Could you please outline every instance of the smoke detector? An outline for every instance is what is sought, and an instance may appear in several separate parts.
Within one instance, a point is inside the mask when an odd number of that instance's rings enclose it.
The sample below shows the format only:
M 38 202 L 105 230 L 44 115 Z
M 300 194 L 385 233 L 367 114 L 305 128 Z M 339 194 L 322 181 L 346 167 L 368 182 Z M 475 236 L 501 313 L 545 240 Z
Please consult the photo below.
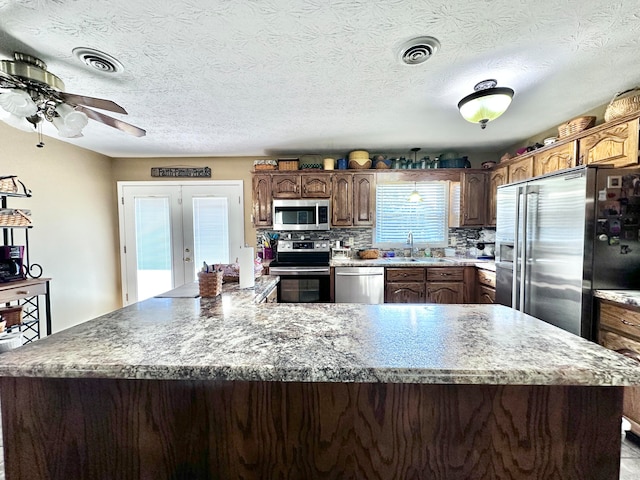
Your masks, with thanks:
M 94 49 L 82 47 L 79 47 L 72 50 L 75 57 L 88 66 L 103 73 L 120 73 L 124 70 L 124 66 L 115 58 L 105 53 Z
M 401 61 L 408 65 L 417 65 L 425 62 L 433 56 L 437 52 L 440 47 L 440 43 L 436 38 L 428 36 L 413 38 L 403 44 L 400 49 L 399 56 Z

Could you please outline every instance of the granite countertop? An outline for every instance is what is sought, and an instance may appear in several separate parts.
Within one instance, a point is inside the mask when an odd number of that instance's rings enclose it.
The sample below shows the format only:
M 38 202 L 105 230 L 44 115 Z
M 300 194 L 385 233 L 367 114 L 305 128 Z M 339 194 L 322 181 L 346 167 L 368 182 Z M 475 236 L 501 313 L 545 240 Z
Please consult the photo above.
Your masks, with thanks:
M 598 298 L 631 306 L 636 306 L 640 307 L 640 291 L 636 290 L 594 290 L 593 295 Z
M 412 259 L 404 257 L 392 257 L 390 258 L 381 258 L 369 260 L 355 259 L 343 259 L 335 258 L 331 260 L 331 266 L 335 267 L 346 266 L 371 266 L 394 267 L 432 267 L 471 266 L 488 270 L 495 271 L 495 261 L 460 257 L 416 257 Z
M 231 302 L 237 306 L 244 304 L 260 303 L 277 285 L 279 281 L 279 276 L 267 276 L 256 277 L 254 287 L 248 288 L 240 288 L 239 283 L 229 282 L 223 283 L 223 287 L 221 295 L 215 299 L 217 301 L 230 303 Z M 198 282 L 193 282 L 156 296 L 155 298 L 194 298 L 199 297 L 199 287 Z
M 254 302 L 272 288 L 276 279 L 263 276 L 255 288 L 243 290 L 225 283 L 222 296 L 215 298 L 152 298 L 126 307 L 3 354 L 0 363 L 0 376 L 25 376 L 82 378 L 243 380 L 248 381 L 355 382 L 428 383 L 435 384 L 640 385 L 640 370 L 634 361 L 527 315 L 500 305 L 457 305 L 258 304 Z

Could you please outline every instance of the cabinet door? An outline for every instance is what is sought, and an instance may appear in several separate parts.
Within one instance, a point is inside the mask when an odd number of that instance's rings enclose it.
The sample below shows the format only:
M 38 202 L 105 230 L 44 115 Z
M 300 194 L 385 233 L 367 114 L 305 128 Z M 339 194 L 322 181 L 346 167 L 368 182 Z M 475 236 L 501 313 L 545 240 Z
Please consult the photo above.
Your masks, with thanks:
M 461 227 L 468 226 L 481 226 L 485 225 L 487 193 L 487 174 L 484 172 L 462 174 L 461 198 Z
M 616 125 L 584 137 L 579 140 L 579 148 L 581 163 L 589 164 L 596 163 L 604 163 L 619 167 L 638 164 L 638 130 L 639 126 L 638 119 Z
M 319 174 L 317 175 L 301 175 L 302 197 L 311 198 L 331 198 L 331 176 L 328 174 Z
M 495 289 L 488 287 L 484 285 L 479 285 L 478 292 L 477 303 L 484 304 L 495 304 Z
M 424 303 L 425 295 L 425 284 L 422 282 L 409 282 L 405 283 L 397 282 L 392 283 L 387 283 L 385 287 L 385 303 Z
M 576 147 L 577 143 L 574 141 L 534 155 L 534 176 L 537 176 L 576 166 Z
M 370 173 L 364 174 L 353 174 L 353 226 L 373 226 L 375 218 L 375 175 Z
M 519 181 L 528 179 L 533 177 L 533 156 L 527 156 L 527 157 L 508 165 L 508 183 L 511 183 Z
M 489 175 L 489 187 L 487 207 L 487 224 L 490 226 L 496 226 L 497 210 L 496 200 L 497 200 L 497 187 L 507 183 L 507 167 L 500 167 L 491 171 Z
M 301 184 L 301 178 L 300 174 L 288 174 L 286 175 L 273 175 L 272 180 L 272 194 L 273 198 L 300 198 Z
M 427 302 L 441 304 L 457 304 L 464 303 L 464 282 L 428 282 L 426 285 L 426 296 Z
M 271 181 L 271 176 L 264 174 L 253 175 L 253 224 L 257 227 L 267 227 L 272 225 L 272 204 Z
M 332 181 L 332 226 L 352 226 L 352 221 L 353 191 L 352 175 L 348 174 L 334 174 Z

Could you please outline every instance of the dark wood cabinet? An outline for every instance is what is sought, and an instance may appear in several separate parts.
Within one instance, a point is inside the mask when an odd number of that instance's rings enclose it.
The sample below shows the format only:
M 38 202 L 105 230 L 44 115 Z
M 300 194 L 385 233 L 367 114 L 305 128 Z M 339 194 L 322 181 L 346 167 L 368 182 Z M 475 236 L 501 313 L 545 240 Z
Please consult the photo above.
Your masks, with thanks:
M 331 198 L 331 185 L 332 187 L 331 176 L 328 174 L 301 174 L 301 190 L 303 198 Z
M 426 285 L 426 301 L 430 303 L 447 304 L 459 304 L 465 302 L 464 293 L 464 267 L 431 267 L 427 268 Z
M 353 176 L 350 174 L 335 174 L 332 179 L 332 213 L 332 226 L 352 226 L 353 195 Z
M 301 194 L 301 178 L 300 174 L 296 173 L 295 174 L 277 175 L 272 175 L 272 198 L 300 198 Z
M 375 221 L 375 175 L 370 173 L 364 174 L 358 173 L 353 175 L 353 213 L 352 217 L 354 226 L 373 226 Z
M 268 227 L 272 225 L 272 204 L 271 181 L 271 176 L 267 174 L 261 174 L 257 175 L 254 175 L 252 180 L 253 196 L 253 224 L 257 227 Z
M 478 172 L 476 173 L 462 173 L 461 184 L 461 214 L 460 227 L 471 226 L 482 226 L 486 224 L 487 198 L 487 172 Z
M 385 303 L 425 303 L 425 268 L 413 268 L 407 267 L 405 268 L 385 268 Z

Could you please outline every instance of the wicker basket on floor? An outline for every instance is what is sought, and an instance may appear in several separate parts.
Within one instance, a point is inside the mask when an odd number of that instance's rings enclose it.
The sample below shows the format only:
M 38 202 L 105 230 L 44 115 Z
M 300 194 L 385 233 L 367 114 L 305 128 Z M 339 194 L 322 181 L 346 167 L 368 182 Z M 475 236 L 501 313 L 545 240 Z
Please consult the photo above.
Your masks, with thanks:
M 594 116 L 581 116 L 573 119 L 563 124 L 558 127 L 559 138 L 563 138 L 573 134 L 578 133 L 594 126 L 595 125 L 596 117 Z
M 216 272 L 199 272 L 198 275 L 200 297 L 205 298 L 210 298 L 215 297 L 221 294 L 223 281 L 223 273 L 220 271 Z
M 22 314 L 23 308 L 20 304 L 15 306 L 3 307 L 0 308 L 0 316 L 1 320 L 6 322 L 5 328 L 9 328 L 15 325 L 19 325 L 22 321 Z

